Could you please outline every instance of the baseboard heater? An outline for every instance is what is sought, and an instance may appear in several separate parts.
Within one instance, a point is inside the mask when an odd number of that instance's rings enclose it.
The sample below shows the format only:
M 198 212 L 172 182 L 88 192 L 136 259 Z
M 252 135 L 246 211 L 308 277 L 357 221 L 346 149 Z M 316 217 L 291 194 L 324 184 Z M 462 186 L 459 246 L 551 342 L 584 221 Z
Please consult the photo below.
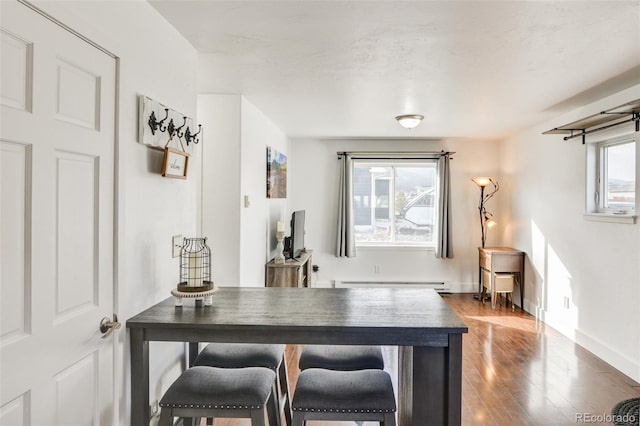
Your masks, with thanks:
M 374 281 L 336 280 L 335 285 L 336 288 L 432 288 L 439 292 L 444 293 L 451 291 L 448 283 L 444 282 L 409 281 Z

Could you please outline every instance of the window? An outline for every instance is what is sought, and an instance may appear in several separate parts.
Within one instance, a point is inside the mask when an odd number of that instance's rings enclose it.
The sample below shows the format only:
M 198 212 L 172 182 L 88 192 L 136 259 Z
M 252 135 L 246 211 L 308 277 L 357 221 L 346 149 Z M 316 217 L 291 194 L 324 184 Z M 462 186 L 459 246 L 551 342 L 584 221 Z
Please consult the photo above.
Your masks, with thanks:
M 640 133 L 637 132 L 633 134 L 604 140 L 587 144 L 587 157 L 586 208 L 585 219 L 626 223 L 635 223 L 635 217 L 637 210 L 638 193 L 637 178 L 637 168 L 639 153 L 637 149 L 637 142 L 640 137 Z
M 627 213 L 635 211 L 636 164 L 635 141 L 633 139 L 620 142 L 602 142 L 598 144 L 597 153 L 598 172 L 597 177 L 597 189 L 595 199 L 599 212 L 622 213 Z
M 353 196 L 355 241 L 357 246 L 435 246 L 437 199 L 437 160 L 368 160 L 354 160 L 353 177 Z

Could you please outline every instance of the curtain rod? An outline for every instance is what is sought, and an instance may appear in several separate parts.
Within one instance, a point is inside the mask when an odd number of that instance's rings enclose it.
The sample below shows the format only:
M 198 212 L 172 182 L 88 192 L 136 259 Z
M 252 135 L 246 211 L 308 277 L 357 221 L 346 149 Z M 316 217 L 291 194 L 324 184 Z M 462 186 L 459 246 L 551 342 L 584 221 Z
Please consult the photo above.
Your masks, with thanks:
M 344 155 L 349 155 L 357 159 L 360 157 L 370 159 L 409 159 L 432 158 L 437 158 L 442 156 L 455 154 L 455 152 L 445 151 L 421 151 L 395 152 L 373 151 L 369 152 L 357 151 L 353 152 L 345 151 L 337 151 L 338 158 Z

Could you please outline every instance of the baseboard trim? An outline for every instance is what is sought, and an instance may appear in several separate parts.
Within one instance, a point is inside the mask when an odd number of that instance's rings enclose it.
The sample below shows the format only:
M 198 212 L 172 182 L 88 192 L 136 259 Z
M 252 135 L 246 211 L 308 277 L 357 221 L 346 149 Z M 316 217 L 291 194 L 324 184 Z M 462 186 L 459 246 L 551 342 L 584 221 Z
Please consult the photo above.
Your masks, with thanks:
M 455 293 L 477 293 L 478 291 L 478 283 L 450 283 L 450 292 Z
M 560 327 L 556 326 L 551 319 L 547 320 L 548 316 L 545 310 L 540 309 L 525 300 L 525 306 L 530 309 L 526 310 L 544 323 L 572 341 L 590 352 L 637 382 L 640 382 L 640 363 L 617 351 L 612 349 L 600 340 L 589 335 L 578 329 L 574 330 L 575 337 L 562 332 Z
M 478 283 L 465 283 L 443 282 L 440 286 L 433 283 L 437 290 L 449 293 L 476 293 L 478 288 Z M 314 284 L 313 287 L 324 288 L 340 287 L 342 286 L 338 280 L 334 281 L 320 281 Z M 387 281 L 371 280 L 373 288 L 377 285 L 384 285 Z M 363 287 L 367 280 L 357 280 L 358 287 Z M 395 283 L 402 283 L 401 279 L 396 281 L 388 281 L 388 284 L 393 287 Z
M 636 381 L 640 383 L 640 364 L 635 360 L 633 360 L 617 351 L 610 348 L 600 340 L 586 334 L 579 330 L 575 331 L 576 337 L 575 342 L 589 351 Z

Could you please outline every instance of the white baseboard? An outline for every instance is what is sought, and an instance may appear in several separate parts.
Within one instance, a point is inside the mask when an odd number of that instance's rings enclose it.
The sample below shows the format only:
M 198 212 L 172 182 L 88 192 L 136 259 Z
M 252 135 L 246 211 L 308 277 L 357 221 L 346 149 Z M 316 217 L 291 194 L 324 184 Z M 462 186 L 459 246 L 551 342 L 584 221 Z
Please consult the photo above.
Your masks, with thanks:
M 640 382 L 640 363 L 637 359 L 633 359 L 607 346 L 604 342 L 585 333 L 578 329 L 574 331 L 575 337 L 562 332 L 560 327 L 554 325 L 545 310 L 539 308 L 525 300 L 525 310 L 547 325 L 560 333 L 575 343 L 581 346 L 615 368 L 619 370 L 637 382 Z M 546 321 L 549 317 L 549 322 Z
M 477 293 L 478 291 L 478 283 L 476 282 L 474 283 L 450 283 L 450 292 L 453 293 Z
M 640 382 L 640 364 L 637 359 L 632 359 L 608 347 L 601 341 L 578 330 L 575 331 L 576 337 L 575 342 L 591 352 L 606 362 L 610 364 L 637 382 Z
M 440 292 L 461 293 L 476 293 L 478 288 L 478 283 L 459 283 L 444 281 L 427 281 L 423 282 L 398 280 L 379 281 L 371 280 L 334 280 L 336 281 L 318 282 L 312 286 L 322 288 L 340 287 L 344 288 L 369 287 L 418 287 L 433 288 Z

